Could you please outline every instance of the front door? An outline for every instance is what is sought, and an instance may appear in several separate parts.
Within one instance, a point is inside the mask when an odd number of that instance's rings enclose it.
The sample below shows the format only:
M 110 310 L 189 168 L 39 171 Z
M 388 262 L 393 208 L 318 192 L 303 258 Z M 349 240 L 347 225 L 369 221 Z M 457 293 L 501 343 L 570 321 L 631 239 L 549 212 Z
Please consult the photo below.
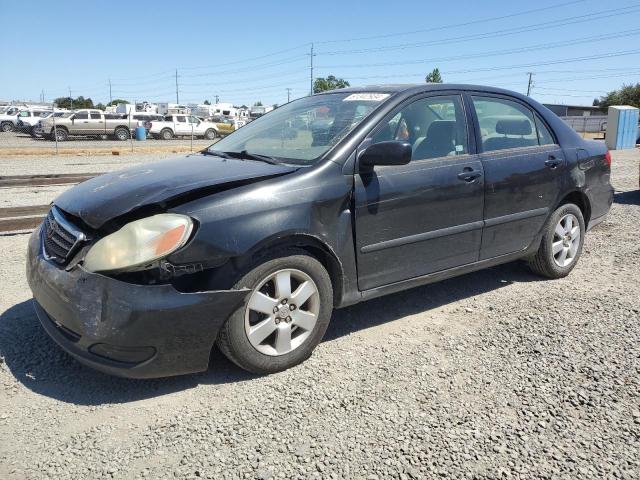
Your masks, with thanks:
M 471 96 L 477 119 L 478 143 L 482 152 L 480 156 L 483 165 L 485 180 L 484 218 L 485 222 L 480 258 L 486 259 L 521 251 L 530 245 L 538 233 L 556 202 L 560 186 L 561 173 L 564 168 L 564 154 L 543 121 L 528 106 L 513 99 L 499 96 L 483 96 Z
M 81 135 L 86 134 L 90 134 L 91 132 L 89 120 L 89 113 L 86 111 L 81 111 L 74 114 L 73 123 L 73 127 L 74 133 Z
M 483 202 L 483 179 L 482 164 L 476 155 L 469 152 L 469 131 L 461 95 L 427 96 L 405 103 L 389 115 L 364 142 L 362 146 L 388 140 L 410 141 L 413 148 L 413 158 L 409 164 L 400 166 L 375 166 L 373 170 L 355 174 L 356 247 L 359 290 L 365 290 L 477 261 L 481 242 Z

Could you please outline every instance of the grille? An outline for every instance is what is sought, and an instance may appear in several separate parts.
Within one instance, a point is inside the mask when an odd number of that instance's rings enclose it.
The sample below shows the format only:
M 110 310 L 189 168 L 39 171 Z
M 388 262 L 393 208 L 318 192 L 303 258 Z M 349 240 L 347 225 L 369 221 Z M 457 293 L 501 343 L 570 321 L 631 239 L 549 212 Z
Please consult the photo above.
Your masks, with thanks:
M 59 264 L 65 264 L 72 256 L 86 239 L 85 235 L 64 218 L 63 214 L 54 206 L 49 212 L 44 222 L 42 236 L 45 256 Z

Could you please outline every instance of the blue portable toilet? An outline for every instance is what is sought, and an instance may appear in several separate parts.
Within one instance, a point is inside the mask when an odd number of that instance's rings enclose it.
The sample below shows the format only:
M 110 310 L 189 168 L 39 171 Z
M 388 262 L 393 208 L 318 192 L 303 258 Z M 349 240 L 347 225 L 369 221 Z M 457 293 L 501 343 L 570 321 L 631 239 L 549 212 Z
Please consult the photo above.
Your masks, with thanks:
M 606 144 L 608 149 L 613 150 L 634 148 L 638 134 L 639 109 L 631 106 L 609 106 L 608 113 L 606 137 Z
M 136 127 L 135 132 L 136 140 L 138 141 L 142 141 L 146 140 L 146 131 L 145 127 L 144 127 L 138 126 L 140 127 Z

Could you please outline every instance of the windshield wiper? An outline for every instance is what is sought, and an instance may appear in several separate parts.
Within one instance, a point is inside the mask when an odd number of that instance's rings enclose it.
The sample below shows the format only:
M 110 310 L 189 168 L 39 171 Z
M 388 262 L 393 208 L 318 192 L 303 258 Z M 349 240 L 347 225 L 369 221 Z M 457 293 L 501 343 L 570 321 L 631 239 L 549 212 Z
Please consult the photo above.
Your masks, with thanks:
M 242 150 L 241 152 L 223 152 L 226 154 L 238 158 L 245 159 L 262 161 L 271 164 L 276 165 L 280 163 L 273 157 L 268 156 L 259 154 L 251 153 L 246 150 Z
M 200 152 L 205 155 L 217 156 L 220 157 L 229 159 L 230 158 L 235 158 L 225 152 L 213 150 L 205 149 Z

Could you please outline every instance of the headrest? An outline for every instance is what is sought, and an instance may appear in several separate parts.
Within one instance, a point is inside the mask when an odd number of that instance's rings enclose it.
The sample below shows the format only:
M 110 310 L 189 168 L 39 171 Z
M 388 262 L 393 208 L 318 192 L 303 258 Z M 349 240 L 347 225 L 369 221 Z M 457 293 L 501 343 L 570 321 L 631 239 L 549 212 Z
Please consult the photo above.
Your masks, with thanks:
M 453 131 L 455 127 L 455 121 L 443 120 L 438 120 L 431 123 L 427 132 L 426 137 L 429 138 L 443 136 L 449 139 L 453 139 L 452 138 Z
M 531 122 L 527 119 L 505 119 L 499 120 L 496 124 L 496 132 L 500 134 L 509 135 L 529 135 L 532 133 L 532 129 Z

